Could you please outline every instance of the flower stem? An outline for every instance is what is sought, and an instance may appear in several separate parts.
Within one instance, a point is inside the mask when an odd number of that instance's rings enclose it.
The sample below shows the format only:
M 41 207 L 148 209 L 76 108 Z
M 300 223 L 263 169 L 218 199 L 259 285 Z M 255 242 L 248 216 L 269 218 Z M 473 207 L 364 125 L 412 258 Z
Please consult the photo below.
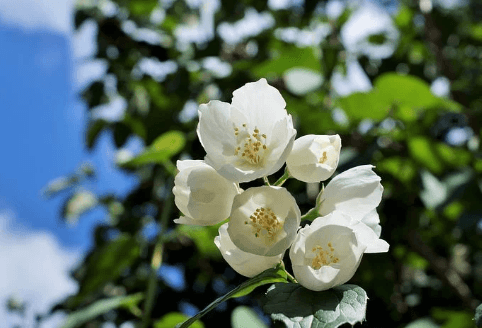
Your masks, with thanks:
M 156 293 L 157 283 L 157 272 L 162 264 L 163 246 L 165 239 L 165 233 L 167 229 L 169 216 L 171 211 L 172 203 L 172 194 L 169 194 L 164 200 L 160 220 L 161 229 L 160 229 L 154 249 L 151 261 L 151 266 L 147 284 L 146 297 L 144 305 L 144 309 L 141 328 L 146 328 L 149 326 L 151 319 L 151 314 L 153 307 Z
M 284 173 L 273 185 L 276 186 L 282 186 L 287 179 L 291 177 L 290 173 L 289 172 L 287 167 L 286 166 Z
M 267 176 L 264 176 L 263 178 L 265 185 L 270 186 L 270 184 Z
M 294 283 L 298 283 L 298 281 L 287 271 L 283 261 L 281 261 L 280 264 L 280 266 L 283 270 L 287 276 L 288 281 Z

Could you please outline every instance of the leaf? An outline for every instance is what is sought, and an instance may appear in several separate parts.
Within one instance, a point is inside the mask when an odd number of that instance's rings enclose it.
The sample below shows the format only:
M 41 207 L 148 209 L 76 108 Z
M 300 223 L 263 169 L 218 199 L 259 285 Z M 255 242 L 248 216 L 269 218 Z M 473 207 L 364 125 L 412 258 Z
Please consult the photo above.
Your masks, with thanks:
M 288 328 L 306 328 L 310 327 L 323 328 L 335 328 L 345 323 L 353 325 L 358 322 L 362 322 L 365 318 L 367 299 L 366 293 L 362 288 L 355 285 L 345 284 L 325 291 L 319 292 L 312 291 L 305 288 L 300 285 L 291 283 L 287 284 L 281 284 L 277 283 L 270 287 L 266 295 L 266 299 L 262 309 L 267 313 L 270 314 L 273 319 L 283 321 Z
M 267 326 L 259 317 L 254 310 L 246 306 L 237 306 L 233 311 L 231 315 L 231 327 L 236 328 L 267 328 Z
M 444 167 L 440 160 L 439 156 L 435 149 L 434 145 L 429 139 L 425 137 L 417 136 L 418 137 L 413 137 L 408 140 L 408 149 L 411 156 L 414 160 L 428 169 L 432 172 L 436 174 L 442 173 Z
M 114 298 L 100 300 L 94 303 L 83 309 L 77 311 L 68 315 L 66 320 L 62 327 L 63 328 L 73 328 L 81 326 L 89 322 L 100 315 L 117 308 L 122 307 L 129 308 L 134 307 L 137 303 L 143 299 L 142 292 L 134 295 L 113 297 Z
M 462 311 L 452 310 L 445 308 L 432 308 L 432 317 L 437 321 L 442 321 L 443 323 L 442 328 L 474 328 L 474 321 L 471 312 L 466 311 Z
M 158 2 L 157 0 L 133 0 L 129 1 L 129 9 L 131 14 L 137 16 L 148 16 L 156 6 L 157 6 Z
M 413 122 L 417 117 L 419 112 L 427 109 L 436 108 L 442 108 L 452 111 L 461 111 L 461 105 L 453 101 L 446 99 L 437 97 L 433 95 L 428 84 L 418 77 L 407 75 L 401 75 L 394 73 L 385 73 L 377 78 L 371 91 L 366 93 L 354 93 L 342 98 L 338 99 L 339 104 L 351 119 L 358 120 L 368 118 L 378 121 L 386 118 L 392 108 L 397 109 L 393 112 L 397 118 L 407 122 Z
M 165 315 L 159 320 L 157 321 L 153 324 L 154 328 L 170 328 L 175 327 L 176 324 L 179 324 L 187 320 L 189 318 L 186 315 L 178 312 L 172 312 Z M 205 327 L 203 323 L 199 321 L 197 321 L 192 324 L 192 328 L 203 328 Z
M 350 119 L 358 120 L 370 118 L 376 121 L 379 121 L 387 117 L 390 109 L 390 104 L 384 101 L 374 92 L 364 93 L 356 92 L 358 93 L 353 93 L 346 97 L 340 98 L 338 101 L 342 109 L 343 109 Z
M 482 304 L 478 306 L 475 311 L 475 315 L 474 318 L 477 328 L 482 328 Z
M 156 138 L 149 148 L 144 151 L 143 153 L 132 159 L 122 164 L 124 166 L 138 166 L 153 163 L 161 164 L 168 160 L 173 156 L 180 152 L 183 148 L 185 144 L 185 138 L 183 133 L 179 131 L 169 131 Z
M 136 239 L 127 235 L 121 235 L 121 236 L 98 249 L 86 260 L 86 271 L 81 283 L 81 288 L 78 294 L 70 301 L 75 304 L 82 302 L 83 298 L 88 296 L 102 287 L 108 282 L 116 279 L 131 265 L 133 261 L 139 257 L 140 252 L 140 248 Z
M 221 258 L 221 254 L 216 246 L 213 242 L 214 238 L 218 235 L 218 230 L 221 223 L 211 226 L 200 226 L 178 225 L 176 226 L 176 230 L 179 235 L 184 235 L 188 237 L 192 240 L 203 257 L 207 257 L 215 259 L 217 258 Z
M 110 125 L 107 121 L 100 119 L 94 121 L 90 121 L 87 128 L 86 139 L 87 148 L 90 150 L 94 147 L 95 143 L 103 130 Z
M 223 296 L 218 298 L 197 314 L 176 327 L 180 328 L 184 328 L 188 327 L 197 320 L 212 310 L 220 304 L 228 299 L 233 298 L 244 296 L 252 292 L 256 288 L 263 285 L 273 283 L 287 283 L 287 276 L 281 263 L 274 268 L 269 269 L 264 271 L 256 276 L 246 281 L 235 288 Z
M 320 61 L 316 56 L 313 48 L 300 48 L 294 45 L 289 47 L 283 47 L 277 50 L 278 55 L 252 68 L 252 72 L 255 77 L 259 78 L 273 76 L 273 75 L 280 76 L 286 71 L 294 67 L 301 67 L 312 70 L 316 72 L 321 72 L 321 66 Z

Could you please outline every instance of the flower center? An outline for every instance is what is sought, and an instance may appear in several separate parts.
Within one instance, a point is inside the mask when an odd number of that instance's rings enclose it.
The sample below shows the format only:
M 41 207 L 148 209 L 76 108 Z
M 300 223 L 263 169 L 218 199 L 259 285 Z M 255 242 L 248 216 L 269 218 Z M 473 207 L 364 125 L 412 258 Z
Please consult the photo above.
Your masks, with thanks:
M 257 208 L 249 218 L 250 221 L 245 221 L 245 224 L 251 224 L 253 228 L 255 236 L 258 237 L 262 234 L 268 238 L 268 239 L 272 239 L 276 234 L 278 230 L 282 225 L 282 224 L 270 208 L 260 207 L 262 208 Z
M 327 158 L 327 153 L 328 152 L 324 151 L 321 158 L 319 159 L 319 163 L 322 164 L 326 162 Z
M 242 125 L 242 129 L 237 128 L 239 127 L 234 127 L 234 133 L 237 139 L 237 146 L 235 149 L 234 154 L 239 157 L 251 164 L 259 164 L 262 160 L 264 154 L 267 149 L 266 142 L 267 134 L 260 134 L 260 132 L 256 127 L 251 134 L 247 127 L 246 123 Z
M 311 265 L 312 268 L 316 270 L 320 269 L 323 266 L 329 265 L 333 263 L 337 263 L 339 262 L 339 258 L 334 255 L 334 249 L 331 242 L 327 243 L 328 249 L 326 250 L 322 248 L 322 247 L 318 245 L 311 250 L 317 255 L 313 258 Z

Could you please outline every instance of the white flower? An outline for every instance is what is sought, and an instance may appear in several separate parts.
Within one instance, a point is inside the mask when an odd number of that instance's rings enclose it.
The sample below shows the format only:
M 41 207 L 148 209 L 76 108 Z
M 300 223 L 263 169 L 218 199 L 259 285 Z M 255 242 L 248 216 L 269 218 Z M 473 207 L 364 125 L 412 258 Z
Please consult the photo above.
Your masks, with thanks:
M 291 245 L 294 239 L 301 220 L 301 214 L 294 198 L 284 187 L 262 186 L 250 188 L 235 197 L 234 200 L 229 225 L 227 230 L 232 241 L 238 248 L 245 252 L 263 256 L 273 256 L 281 254 Z
M 351 279 L 360 264 L 366 245 L 360 242 L 358 234 L 351 227 L 354 221 L 349 217 L 339 211 L 335 211 L 324 217 L 320 217 L 314 220 L 311 225 L 307 225 L 299 231 L 289 253 L 292 264 L 294 276 L 301 285 L 310 290 L 319 291 L 325 290 L 342 284 Z
M 197 129 L 198 137 L 206 152 L 206 162 L 211 165 L 222 175 L 231 181 L 240 182 L 247 182 L 273 173 L 279 170 L 284 163 L 292 147 L 296 132 L 293 126 L 291 115 L 288 115 L 285 108 L 286 104 L 278 90 L 268 84 L 264 78 L 259 81 L 247 84 L 233 92 L 232 104 L 219 101 L 213 101 L 199 106 L 199 123 Z
M 173 221 L 177 223 L 193 225 L 213 225 L 218 223 L 229 217 L 234 196 L 238 193 L 236 184 L 226 179 L 220 175 L 210 166 L 201 160 L 186 160 L 182 161 L 177 161 L 177 167 L 179 171 L 175 178 L 175 184 L 173 191 L 175 198 L 175 202 L 179 210 L 185 215 Z
M 380 239 L 381 228 L 379 218 L 376 209 L 382 199 L 383 187 L 380 182 L 381 178 L 372 171 L 373 165 L 362 165 L 345 171 L 333 178 L 323 190 L 320 198 L 319 215 L 324 216 L 336 210 L 343 212 L 359 223 L 355 228 L 363 232 L 364 237 L 364 242 L 367 246 L 366 253 L 388 252 L 389 245 L 384 240 Z
M 276 256 L 271 256 L 269 257 L 257 255 L 245 252 L 239 249 L 231 240 L 227 231 L 228 227 L 228 222 L 219 228 L 219 235 L 215 237 L 214 242 L 220 251 L 223 257 L 234 270 L 240 274 L 247 277 L 252 277 L 262 272 L 267 269 L 272 268 L 282 260 L 284 252 Z
M 337 167 L 339 159 L 341 146 L 341 140 L 339 135 L 305 135 L 295 140 L 293 146 L 292 150 L 286 161 L 289 172 L 295 178 L 306 183 L 323 181 L 331 177 Z

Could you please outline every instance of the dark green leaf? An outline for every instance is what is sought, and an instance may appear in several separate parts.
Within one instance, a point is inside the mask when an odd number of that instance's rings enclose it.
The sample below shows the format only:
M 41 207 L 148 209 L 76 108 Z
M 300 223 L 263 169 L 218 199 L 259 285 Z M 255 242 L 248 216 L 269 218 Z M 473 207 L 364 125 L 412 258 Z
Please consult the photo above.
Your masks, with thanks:
M 88 149 L 90 150 L 94 147 L 95 143 L 103 130 L 110 124 L 106 121 L 101 119 L 93 121 L 90 121 L 87 128 L 86 139 L 86 144 Z
M 71 301 L 74 303 L 81 302 L 84 297 L 88 296 L 104 286 L 108 282 L 117 279 L 138 257 L 140 253 L 140 248 L 136 239 L 127 235 L 121 235 L 121 236 L 98 249 L 87 259 L 86 272 L 82 280 L 81 288 L 76 298 Z
M 138 302 L 142 300 L 143 295 L 140 293 L 128 296 L 124 296 L 114 297 L 113 298 L 100 300 L 94 303 L 83 309 L 81 309 L 73 313 L 69 314 L 65 322 L 62 326 L 62 328 L 72 328 L 79 327 L 91 321 L 100 315 L 112 310 L 120 307 L 129 308 L 134 307 Z
M 266 295 L 266 300 L 263 306 L 264 312 L 271 314 L 272 319 L 283 321 L 288 328 L 307 328 L 311 327 L 322 328 L 335 328 L 345 323 L 353 325 L 358 322 L 362 322 L 365 318 L 367 299 L 366 293 L 362 288 L 355 285 L 341 285 L 326 291 L 317 292 L 306 289 L 300 285 L 291 283 L 287 284 L 278 283 L 271 286 Z

